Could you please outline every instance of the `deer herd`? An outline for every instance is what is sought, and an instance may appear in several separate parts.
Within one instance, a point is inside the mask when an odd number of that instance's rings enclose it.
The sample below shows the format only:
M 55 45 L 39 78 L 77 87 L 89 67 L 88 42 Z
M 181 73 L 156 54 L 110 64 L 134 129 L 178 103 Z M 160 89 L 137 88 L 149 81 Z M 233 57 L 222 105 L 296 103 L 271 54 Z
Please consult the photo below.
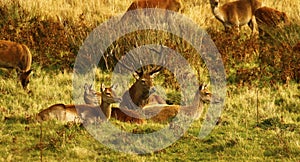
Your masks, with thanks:
M 149 68 L 142 67 L 140 71 L 134 70 L 130 67 L 122 64 L 125 68 L 134 72 L 133 74 L 135 81 L 129 89 L 125 92 L 121 98 L 116 95 L 115 91 L 117 87 L 115 85 L 108 87 L 101 86 L 100 93 L 93 89 L 93 85 L 85 84 L 83 96 L 85 103 L 80 105 L 68 104 L 55 104 L 38 113 L 36 117 L 38 121 L 42 121 L 55 119 L 61 121 L 67 122 L 92 123 L 109 120 L 111 118 L 125 122 L 129 122 L 142 124 L 148 120 L 155 122 L 168 122 L 180 112 L 192 118 L 198 119 L 203 111 L 203 104 L 208 103 L 217 102 L 213 97 L 206 84 L 201 84 L 195 91 L 194 102 L 190 106 L 172 105 L 167 105 L 165 100 L 161 97 L 154 94 L 155 90 L 153 83 L 153 79 L 163 68 L 163 66 L 157 66 Z M 212 12 L 216 19 L 222 23 L 226 32 L 231 31 L 235 31 L 239 34 L 241 27 L 247 24 L 252 29 L 252 35 L 256 35 L 261 32 L 265 31 L 267 26 L 274 28 L 288 24 L 289 20 L 285 13 L 268 7 L 263 7 L 261 0 L 238 0 L 220 5 L 219 0 L 209 0 Z M 26 45 L 8 41 L 0 40 L 0 68 L 7 68 L 16 69 L 22 86 L 26 90 L 28 85 L 31 71 L 31 67 L 32 57 L 30 51 Z M 133 2 L 127 10 L 127 12 L 138 9 L 149 8 L 158 8 L 180 12 L 184 9 L 181 0 L 138 0 Z M 119 103 L 119 107 L 114 107 L 113 103 Z

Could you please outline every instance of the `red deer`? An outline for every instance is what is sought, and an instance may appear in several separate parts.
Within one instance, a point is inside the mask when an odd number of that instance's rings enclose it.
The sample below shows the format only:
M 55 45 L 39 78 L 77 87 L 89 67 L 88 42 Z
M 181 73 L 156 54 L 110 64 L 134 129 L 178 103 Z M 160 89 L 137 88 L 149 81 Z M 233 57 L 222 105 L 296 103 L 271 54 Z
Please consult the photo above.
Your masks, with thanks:
M 113 118 L 122 122 L 126 122 L 138 124 L 142 124 L 146 123 L 146 120 L 142 117 L 136 112 L 132 110 L 126 109 L 122 109 L 121 111 L 121 109 L 117 107 L 113 107 L 112 109 L 111 118 Z
M 219 6 L 219 0 L 210 0 L 210 3 L 212 11 L 215 17 L 222 23 L 224 27 L 226 32 L 228 32 L 230 28 L 234 27 L 233 28 L 239 33 L 239 30 L 241 26 L 248 24 L 248 25 L 252 30 L 252 35 L 254 35 L 258 34 L 258 29 L 256 21 L 254 14 L 257 9 L 261 7 L 262 3 L 258 0 L 239 0 L 231 2 L 229 2 L 221 6 Z
M 145 123 L 145 120 L 134 116 L 138 116 L 139 115 L 135 112 L 127 109 L 121 110 L 117 107 L 112 107 L 111 116 L 111 118 L 115 118 L 115 119 L 123 122 L 127 122 L 132 123 L 141 124 Z M 100 92 L 96 92 L 93 88 L 92 90 L 92 85 L 88 86 L 90 85 L 85 84 L 84 87 L 85 90 L 84 95 L 84 99 L 86 104 L 93 105 L 97 105 L 100 103 L 101 106 L 101 94 Z
M 17 72 L 19 76 L 19 78 L 24 89 L 26 89 L 30 79 L 30 74 L 32 70 L 30 69 L 32 61 L 32 56 L 27 46 L 23 44 L 19 44 L 14 42 L 2 40 L 0 40 L 0 67 L 16 69 Z
M 210 103 L 212 100 L 212 95 L 208 89 L 207 90 L 207 85 L 203 84 L 199 86 L 199 88 L 196 93 L 192 105 L 188 106 L 173 105 L 163 106 L 148 106 L 143 109 L 144 114 L 149 117 L 150 115 L 150 121 L 159 122 L 159 123 L 163 123 L 167 122 L 176 116 L 180 111 L 184 114 L 194 119 L 198 119 L 200 116 L 203 110 L 203 104 L 206 103 Z M 217 102 L 219 101 L 215 101 L 213 102 Z
M 96 91 L 93 88 L 92 90 L 92 85 L 85 84 L 84 87 L 84 100 L 86 104 L 95 105 L 101 105 L 101 93 Z
M 73 105 L 57 104 L 53 105 L 37 114 L 37 120 L 41 122 L 42 121 L 55 119 L 60 121 L 67 122 L 82 122 L 81 120 L 82 118 L 84 122 L 88 123 L 92 123 L 96 121 L 105 120 L 109 120 L 111 116 L 112 103 L 116 103 L 121 101 L 121 99 L 117 97 L 116 96 L 115 91 L 114 93 L 115 86 L 112 86 L 108 88 L 104 88 L 101 93 L 101 97 L 102 101 L 100 106 L 88 105 Z
M 127 10 L 128 11 L 139 9 L 150 8 L 158 8 L 162 9 L 171 10 L 177 12 L 179 12 L 182 8 L 182 4 L 181 0 L 136 0 L 138 1 L 134 1 Z
M 136 0 L 138 1 L 134 1 L 129 7 L 126 12 L 121 19 L 121 21 L 123 21 L 127 20 L 129 11 L 131 11 L 139 9 L 146 9 L 150 8 L 154 9 L 156 8 L 161 9 L 168 10 L 176 12 L 181 12 L 183 7 L 181 0 Z M 137 16 L 135 15 L 137 14 L 133 15 L 131 16 Z M 167 16 L 167 11 L 166 14 Z
M 276 31 L 278 31 L 278 29 L 282 29 L 284 27 L 289 25 L 290 23 L 290 21 L 286 13 L 282 12 L 272 8 L 266 7 L 262 7 L 258 9 L 257 9 L 255 13 L 255 15 L 257 22 L 260 34 L 261 35 L 262 35 Z
M 166 103 L 164 99 L 163 100 L 160 96 L 156 96 L 150 95 L 155 91 L 153 83 L 153 79 L 163 68 L 163 66 L 155 66 L 151 68 L 148 66 L 144 66 L 141 64 L 142 67 L 140 71 L 135 70 L 135 71 L 133 75 L 135 79 L 135 81 L 133 85 L 123 94 L 122 101 L 120 104 L 120 108 L 125 108 L 134 110 L 143 108 L 145 105 L 149 104 L 149 99 L 153 103 L 161 104 L 165 104 Z M 134 69 L 119 61 L 120 65 L 121 65 L 130 71 L 134 71 Z M 161 54 L 163 47 L 161 47 L 161 51 L 160 52 L 156 51 L 154 51 Z M 113 57 L 117 60 L 119 60 L 114 54 Z M 162 62 L 163 57 L 161 57 L 159 62 Z M 136 62 L 141 62 L 141 60 L 140 60 Z

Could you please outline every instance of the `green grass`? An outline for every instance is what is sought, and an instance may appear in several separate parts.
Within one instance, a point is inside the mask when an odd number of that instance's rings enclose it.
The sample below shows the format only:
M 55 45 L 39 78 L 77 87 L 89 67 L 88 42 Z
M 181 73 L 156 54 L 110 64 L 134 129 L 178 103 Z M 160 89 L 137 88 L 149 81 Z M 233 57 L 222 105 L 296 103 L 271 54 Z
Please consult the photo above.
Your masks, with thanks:
M 297 82 L 296 77 L 286 81 L 298 69 L 299 55 L 292 51 L 292 46 L 299 41 L 300 8 L 298 0 L 264 1 L 265 5 L 284 11 L 291 19 L 293 24 L 283 33 L 273 35 L 272 39 L 255 41 L 248 38 L 250 30 L 244 27 L 241 38 L 236 40 L 223 33 L 223 27 L 212 15 L 208 0 L 189 0 L 184 2 L 185 6 L 184 14 L 193 20 L 202 28 L 207 29 L 220 51 L 227 74 L 227 96 L 220 120 L 209 135 L 201 140 L 198 135 L 204 120 L 211 120 L 203 114 L 201 118 L 193 123 L 180 139 L 164 149 L 144 155 L 128 154 L 114 150 L 100 143 L 90 135 L 84 127 L 70 123 L 62 123 L 54 121 L 45 122 L 41 125 L 35 121 L 35 115 L 40 111 L 54 104 L 60 103 L 73 104 L 72 71 L 76 53 L 87 35 L 94 27 L 113 16 L 123 14 L 131 2 L 130 0 L 96 0 L 92 1 L 88 0 L 42 0 L 31 2 L 24 0 L 13 1 L 9 0 L 2 0 L 0 4 L 4 17 L 0 21 L 1 33 L 4 39 L 17 40 L 28 45 L 32 51 L 34 72 L 31 78 L 30 87 L 31 93 L 27 94 L 21 87 L 15 72 L 0 69 L 0 161 L 150 161 L 300 161 L 300 92 L 299 77 Z M 138 35 L 120 40 L 119 48 L 111 47 L 112 52 L 131 49 L 133 45 L 163 42 L 171 48 L 185 55 L 189 60 L 198 74 L 197 78 L 201 81 L 208 81 L 206 66 L 197 60 L 194 49 L 181 39 L 169 40 L 168 34 L 160 33 L 160 41 L 155 37 L 148 39 L 151 35 L 151 31 Z M 170 101 L 178 103 L 181 93 L 176 87 L 173 76 L 168 73 L 162 73 L 155 80 L 155 84 L 163 88 L 160 93 Z M 143 125 L 124 123 L 114 120 L 110 120 L 116 127 L 127 132 L 144 134 L 160 130 L 167 125 L 149 122 Z M 101 83 L 110 84 L 110 73 L 99 70 L 96 71 L 95 88 L 99 89 Z M 74 96 L 82 104 L 83 87 Z M 124 136 L 112 137 L 107 140 L 115 140 Z M 133 81 L 132 77 L 127 84 L 122 87 L 129 86 Z M 65 23 L 64 30 L 60 29 L 60 23 Z M 292 59 L 291 55 L 297 57 Z M 67 37 L 58 37 L 62 35 Z
M 170 146 L 157 152 L 143 155 L 127 154 L 113 150 L 95 140 L 83 127 L 72 124 L 66 124 L 53 121 L 45 122 L 41 125 L 34 121 L 35 114 L 53 104 L 58 103 L 63 103 L 67 104 L 72 103 L 72 73 L 47 73 L 42 70 L 37 70 L 32 77 L 30 85 L 32 93 L 28 95 L 21 89 L 21 85 L 17 84 L 14 76 L 8 77 L 0 77 L 4 84 L 1 88 L 0 115 L 1 122 L 0 141 L 1 146 L 0 149 L 1 161 L 37 161 L 42 158 L 45 161 L 72 161 L 76 160 L 89 161 L 99 160 L 118 161 L 126 160 L 130 161 L 191 160 L 196 161 L 201 160 L 208 161 L 212 160 L 231 161 L 235 160 L 242 161 L 271 161 L 275 160 L 286 161 L 295 161 L 299 160 L 300 148 L 299 143 L 300 135 L 299 122 L 300 100 L 299 96 L 300 88 L 298 84 L 292 83 L 288 85 L 276 85 L 276 88 L 272 87 L 265 87 L 258 89 L 255 87 L 239 87 L 232 85 L 228 87 L 228 93 L 225 106 L 221 117 L 221 121 L 208 136 L 203 139 L 198 138 L 198 134 L 204 117 L 202 119 L 195 121 L 185 134 L 177 141 Z M 124 123 L 113 120 L 111 122 L 118 128 L 128 132 L 147 133 L 160 130 L 164 125 L 149 122 L 143 125 L 139 125 Z

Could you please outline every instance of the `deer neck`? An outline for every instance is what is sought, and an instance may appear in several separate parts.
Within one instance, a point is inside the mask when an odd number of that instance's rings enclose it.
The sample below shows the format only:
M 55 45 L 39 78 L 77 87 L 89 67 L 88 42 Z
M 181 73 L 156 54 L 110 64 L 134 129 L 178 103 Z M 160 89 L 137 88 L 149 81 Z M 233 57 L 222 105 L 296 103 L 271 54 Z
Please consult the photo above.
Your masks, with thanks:
M 145 93 L 141 90 L 143 89 L 138 89 L 136 85 L 134 84 L 129 90 L 129 94 L 133 103 L 137 106 L 142 107 L 147 104 L 148 99 L 149 97 L 149 93 Z
M 197 108 L 197 111 L 202 111 L 203 107 L 203 103 L 204 104 L 200 97 L 200 93 L 198 91 L 195 95 L 192 105 L 196 110 Z
M 223 15 L 225 14 L 223 14 L 221 9 L 220 9 L 219 5 L 215 6 L 211 5 L 212 11 L 214 15 L 219 21 L 224 22 L 225 22 L 225 17 Z
M 111 103 L 107 103 L 102 101 L 102 102 L 100 106 L 101 109 L 103 113 L 106 117 L 108 120 L 111 116 L 112 104 Z

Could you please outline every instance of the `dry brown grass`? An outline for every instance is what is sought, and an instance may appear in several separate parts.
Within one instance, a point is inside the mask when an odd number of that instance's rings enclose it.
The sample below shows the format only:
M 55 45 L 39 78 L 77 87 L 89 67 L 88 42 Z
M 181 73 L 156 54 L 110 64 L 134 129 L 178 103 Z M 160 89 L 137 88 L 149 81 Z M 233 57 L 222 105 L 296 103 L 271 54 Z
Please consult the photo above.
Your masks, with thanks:
M 19 42 L 24 43 L 33 51 L 33 57 L 34 63 L 38 62 L 40 66 L 62 70 L 63 69 L 72 69 L 77 52 L 79 48 L 90 31 L 94 29 L 98 24 L 110 18 L 111 16 L 122 15 L 131 3 L 131 0 L 106 0 L 102 1 L 96 0 L 85 0 L 81 1 L 75 0 L 55 0 L 44 1 L 42 0 L 31 2 L 24 0 L 4 0 L 0 2 L 1 9 L 0 30 L 2 39 L 6 39 Z M 183 2 L 185 15 L 190 18 L 198 24 L 201 28 L 207 29 L 222 55 L 227 73 L 232 68 L 239 73 L 248 73 L 240 76 L 248 77 L 249 67 L 241 67 L 239 63 L 251 63 L 250 68 L 251 74 L 255 79 L 257 75 L 258 64 L 261 60 L 267 67 L 270 62 L 275 62 L 276 65 L 280 64 L 279 69 L 276 67 L 264 68 L 270 73 L 275 74 L 271 71 L 279 71 L 289 73 L 291 76 L 278 77 L 283 74 L 277 73 L 275 79 L 282 78 L 288 78 L 293 79 L 297 78 L 293 74 L 297 66 L 292 61 L 288 59 L 294 45 L 299 42 L 300 6 L 297 0 L 292 0 L 274 1 L 268 0 L 264 1 L 263 4 L 281 11 L 285 12 L 292 22 L 291 26 L 281 32 L 273 34 L 270 38 L 259 40 L 250 40 L 248 37 L 250 30 L 246 28 L 245 32 L 238 40 L 232 39 L 230 35 L 226 35 L 223 31 L 222 24 L 215 19 L 212 13 L 208 0 L 191 0 Z M 121 39 L 117 43 L 121 43 L 117 49 L 113 44 L 108 50 L 125 52 L 131 50 L 136 44 L 140 45 L 161 42 L 166 46 L 184 55 L 195 68 L 198 72 L 203 73 L 203 64 L 199 62 L 195 50 L 188 43 L 173 36 L 162 33 L 150 31 L 138 33 L 142 35 L 135 36 L 136 32 Z M 165 79 L 173 78 L 173 76 L 166 71 Z M 178 87 L 177 83 L 166 82 L 174 87 Z M 149 35 L 159 35 L 159 37 L 149 37 Z M 297 62 L 298 57 L 291 59 L 295 62 Z M 273 58 L 275 59 L 265 59 L 259 60 L 259 58 Z M 286 53 L 283 58 L 281 53 Z M 225 0 L 220 2 L 221 4 L 226 2 Z M 291 69 L 286 72 L 285 68 Z M 275 57 L 274 52 L 279 55 Z

